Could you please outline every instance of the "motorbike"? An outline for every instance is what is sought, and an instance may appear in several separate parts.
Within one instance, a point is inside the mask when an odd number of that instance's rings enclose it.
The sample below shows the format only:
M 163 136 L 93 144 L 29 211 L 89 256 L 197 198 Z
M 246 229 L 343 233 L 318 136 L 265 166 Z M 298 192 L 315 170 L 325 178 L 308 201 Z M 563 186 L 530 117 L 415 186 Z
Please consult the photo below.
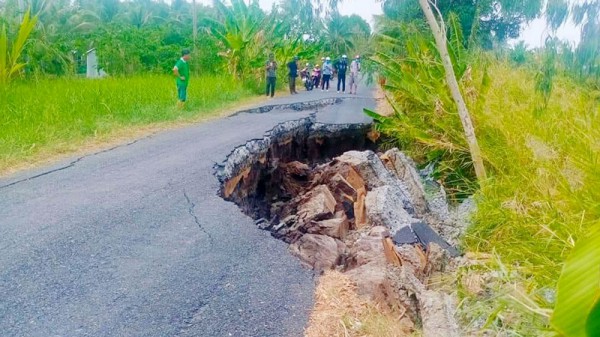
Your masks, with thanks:
M 313 90 L 314 86 L 313 80 L 312 80 L 309 72 L 307 71 L 303 71 L 301 74 L 301 79 L 307 91 L 309 91 Z

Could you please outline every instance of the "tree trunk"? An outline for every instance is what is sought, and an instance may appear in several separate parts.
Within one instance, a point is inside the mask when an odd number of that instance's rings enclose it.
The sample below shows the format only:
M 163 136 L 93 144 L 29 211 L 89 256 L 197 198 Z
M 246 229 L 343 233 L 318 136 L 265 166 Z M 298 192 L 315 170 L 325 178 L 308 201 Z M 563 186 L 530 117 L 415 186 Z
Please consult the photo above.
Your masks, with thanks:
M 432 30 L 436 43 L 445 71 L 446 81 L 456 105 L 462 124 L 469 147 L 470 152 L 477 177 L 480 182 L 486 179 L 486 174 L 481 155 L 481 151 L 479 147 L 472 122 L 467 108 L 461 93 L 459 87 L 447 47 L 447 42 L 445 28 L 443 25 L 443 19 L 440 15 L 440 20 L 442 20 L 442 28 L 436 19 L 428 0 L 419 0 L 419 3 L 426 17 L 428 23 Z

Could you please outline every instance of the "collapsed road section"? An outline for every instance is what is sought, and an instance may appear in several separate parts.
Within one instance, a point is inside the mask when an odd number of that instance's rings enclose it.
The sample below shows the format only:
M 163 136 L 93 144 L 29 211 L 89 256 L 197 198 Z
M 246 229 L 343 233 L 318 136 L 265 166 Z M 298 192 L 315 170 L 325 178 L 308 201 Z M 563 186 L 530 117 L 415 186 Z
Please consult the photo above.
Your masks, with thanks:
M 450 294 L 430 289 L 428 280 L 432 275 L 446 272 L 455 265 L 459 253 L 455 246 L 466 225 L 466 215 L 470 206 L 469 202 L 453 208 L 448 206 L 443 188 L 420 173 L 410 158 L 396 148 L 378 153 L 378 135 L 369 124 L 317 124 L 313 116 L 279 124 L 262 138 L 253 140 L 234 149 L 222 164 L 215 167 L 215 173 L 221 184 L 220 194 L 224 199 L 235 202 L 243 212 L 255 219 L 258 226 L 271 232 L 273 236 L 290 244 L 289 250 L 307 266 L 318 272 L 330 269 L 337 269 L 349 275 L 357 285 L 359 292 L 390 308 L 403 307 L 407 324 L 422 329 L 425 336 L 459 336 L 458 327 L 453 316 L 455 302 Z

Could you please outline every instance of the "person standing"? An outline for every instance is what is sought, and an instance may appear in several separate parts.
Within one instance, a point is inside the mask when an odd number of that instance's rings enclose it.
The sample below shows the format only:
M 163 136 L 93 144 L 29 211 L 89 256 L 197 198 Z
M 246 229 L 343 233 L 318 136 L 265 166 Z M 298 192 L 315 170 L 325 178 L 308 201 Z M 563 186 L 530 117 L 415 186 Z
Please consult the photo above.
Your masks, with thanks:
M 330 57 L 326 57 L 325 62 L 322 69 L 323 79 L 321 84 L 321 88 L 323 92 L 325 90 L 329 91 L 329 81 L 333 72 L 333 68 L 332 66 Z
M 318 89 L 320 84 L 321 78 L 321 69 L 318 64 L 317 63 L 313 69 L 313 73 L 312 78 L 314 85 L 314 87 Z
M 266 95 L 272 97 L 274 97 L 275 88 L 276 84 L 276 78 L 277 64 L 275 60 L 274 59 L 274 54 L 270 53 L 272 54 L 269 54 L 269 59 L 266 63 L 266 80 L 267 84 L 266 89 Z
M 290 94 L 297 94 L 295 87 L 296 77 L 297 79 L 298 73 L 298 65 L 297 63 L 298 57 L 296 56 L 295 55 L 292 61 L 288 63 L 289 74 L 289 84 Z
M 357 55 L 356 56 L 353 60 L 350 65 L 350 78 L 349 80 L 350 94 L 357 94 L 357 90 L 358 74 L 360 71 L 360 57 L 361 56 Z
M 323 77 L 322 68 L 325 63 L 325 57 L 321 57 L 321 70 L 319 78 L 319 82 L 322 83 L 323 81 Z M 319 86 L 320 85 L 317 85 L 317 89 Z
M 300 76 L 303 83 L 307 91 L 312 90 L 313 86 L 311 77 L 310 76 L 310 71 L 311 71 L 309 62 L 308 64 L 307 62 L 305 66 L 300 72 Z
M 188 62 L 191 57 L 189 49 L 183 49 L 181 58 L 178 60 L 173 68 L 173 72 L 176 77 L 176 83 L 178 100 L 177 104 L 179 108 L 183 108 L 185 104 L 187 97 L 187 89 L 189 82 L 189 66 Z
M 343 55 L 341 60 L 338 62 L 336 67 L 337 71 L 338 80 L 337 85 L 337 93 L 340 93 L 340 86 L 341 84 L 342 93 L 345 93 L 346 76 L 346 72 L 348 67 L 347 59 L 347 55 Z

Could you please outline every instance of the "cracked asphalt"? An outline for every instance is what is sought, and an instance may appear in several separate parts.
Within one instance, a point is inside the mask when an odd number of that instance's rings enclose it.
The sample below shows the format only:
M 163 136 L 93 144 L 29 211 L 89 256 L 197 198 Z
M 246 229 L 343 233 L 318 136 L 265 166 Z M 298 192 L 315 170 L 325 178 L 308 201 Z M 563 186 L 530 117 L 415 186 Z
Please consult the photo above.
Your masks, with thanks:
M 265 101 L 263 105 L 286 104 L 331 97 L 345 97 L 342 103 L 306 111 L 278 110 L 257 114 L 246 113 L 153 135 L 104 151 L 0 179 L 0 336 L 6 336 L 261 336 L 301 336 L 313 304 L 314 279 L 312 271 L 302 268 L 299 262 L 287 252 L 287 245 L 257 228 L 252 219 L 241 213 L 237 206 L 217 196 L 219 185 L 213 174 L 213 164 L 222 162 L 233 148 L 261 135 L 279 123 L 308 116 L 316 110 L 318 121 L 329 123 L 368 122 L 362 111 L 363 106 L 373 108 L 375 103 L 370 89 L 363 87 L 356 96 L 316 91 Z

